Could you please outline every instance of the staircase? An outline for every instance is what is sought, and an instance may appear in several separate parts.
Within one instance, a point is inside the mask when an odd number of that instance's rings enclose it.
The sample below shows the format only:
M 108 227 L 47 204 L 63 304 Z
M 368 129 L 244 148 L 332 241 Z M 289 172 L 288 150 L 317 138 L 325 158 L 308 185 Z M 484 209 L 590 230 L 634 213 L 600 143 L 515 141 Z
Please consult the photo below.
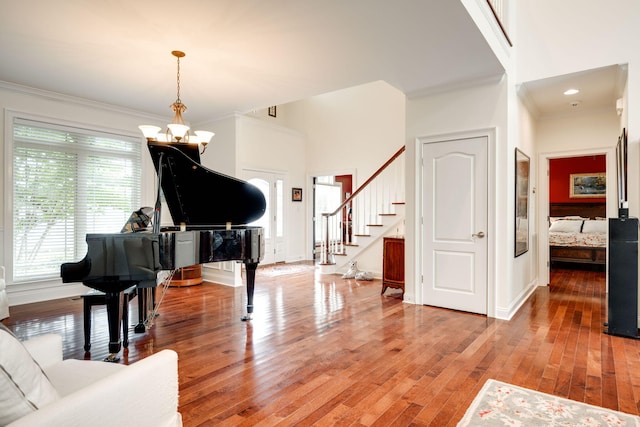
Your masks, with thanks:
M 323 274 L 330 274 L 345 271 L 350 261 L 355 259 L 368 248 L 384 236 L 392 234 L 396 235 L 400 231 L 404 232 L 405 207 L 404 200 L 404 186 L 405 176 L 404 171 L 405 147 L 403 146 L 333 212 L 322 214 L 322 231 L 323 239 L 320 245 L 320 269 Z

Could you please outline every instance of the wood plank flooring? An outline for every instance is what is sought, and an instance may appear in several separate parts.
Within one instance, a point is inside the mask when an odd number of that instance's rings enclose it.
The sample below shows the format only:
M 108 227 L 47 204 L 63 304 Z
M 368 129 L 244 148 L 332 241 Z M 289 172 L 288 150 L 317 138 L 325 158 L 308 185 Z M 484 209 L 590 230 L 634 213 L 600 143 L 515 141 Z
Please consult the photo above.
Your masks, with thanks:
M 122 363 L 132 363 L 162 349 L 171 348 L 179 353 L 180 407 L 185 426 L 227 425 L 232 426 L 346 425 L 356 426 L 455 426 L 485 381 L 490 378 L 633 414 L 640 414 L 640 341 L 602 334 L 606 313 L 605 274 L 598 271 L 554 270 L 550 286 L 538 288 L 510 322 L 470 314 L 402 303 L 398 291 L 390 290 L 380 297 L 381 281 L 362 282 L 321 275 L 310 269 L 281 276 L 268 268 L 258 270 L 254 320 L 249 323 L 240 322 L 246 299 L 243 288 L 236 289 L 212 284 L 168 290 L 153 328 L 144 334 L 135 334 L 131 327 L 129 348 L 122 353 Z M 12 307 L 11 318 L 3 322 L 23 338 L 47 332 L 63 334 L 65 357 L 100 359 L 107 355 L 106 316 L 103 306 L 93 310 L 92 353 L 85 356 L 83 347 L 81 299 L 67 299 Z M 131 304 L 131 319 L 137 319 L 136 299 Z

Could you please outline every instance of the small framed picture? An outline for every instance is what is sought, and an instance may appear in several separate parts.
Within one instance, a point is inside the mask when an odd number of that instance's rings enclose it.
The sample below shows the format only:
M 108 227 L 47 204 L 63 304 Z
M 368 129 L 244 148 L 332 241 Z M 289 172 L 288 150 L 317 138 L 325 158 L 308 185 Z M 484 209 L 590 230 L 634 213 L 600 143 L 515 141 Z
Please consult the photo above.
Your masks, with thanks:
M 276 117 L 277 115 L 277 113 L 276 106 L 270 106 L 272 107 L 268 107 L 268 115 L 272 117 Z
M 301 202 L 302 200 L 302 188 L 292 188 L 292 201 L 297 202 Z

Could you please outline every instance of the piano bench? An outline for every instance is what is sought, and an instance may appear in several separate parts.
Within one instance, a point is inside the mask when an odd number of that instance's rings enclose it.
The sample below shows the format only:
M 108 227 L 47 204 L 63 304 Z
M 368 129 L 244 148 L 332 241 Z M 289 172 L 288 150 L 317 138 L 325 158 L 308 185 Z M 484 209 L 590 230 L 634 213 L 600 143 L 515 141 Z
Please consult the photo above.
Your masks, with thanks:
M 91 333 L 91 308 L 95 305 L 106 305 L 106 300 L 105 293 L 92 288 L 89 292 L 81 296 L 83 300 L 84 316 L 84 349 L 87 353 L 91 347 L 90 339 Z M 133 286 L 123 291 L 124 297 L 122 311 L 122 323 L 123 345 L 124 349 L 128 347 L 128 307 L 129 303 L 137 294 L 136 286 Z

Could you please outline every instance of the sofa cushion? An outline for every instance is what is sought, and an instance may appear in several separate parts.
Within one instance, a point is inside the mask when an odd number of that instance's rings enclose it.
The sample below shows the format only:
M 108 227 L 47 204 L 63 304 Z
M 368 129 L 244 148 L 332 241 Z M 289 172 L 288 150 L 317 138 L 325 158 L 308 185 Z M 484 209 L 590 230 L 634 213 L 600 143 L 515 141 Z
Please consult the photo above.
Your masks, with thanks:
M 24 416 L 29 413 L 61 398 L 40 367 L 33 359 L 25 347 L 9 329 L 0 324 L 0 373 L 0 425 L 5 425 Z

